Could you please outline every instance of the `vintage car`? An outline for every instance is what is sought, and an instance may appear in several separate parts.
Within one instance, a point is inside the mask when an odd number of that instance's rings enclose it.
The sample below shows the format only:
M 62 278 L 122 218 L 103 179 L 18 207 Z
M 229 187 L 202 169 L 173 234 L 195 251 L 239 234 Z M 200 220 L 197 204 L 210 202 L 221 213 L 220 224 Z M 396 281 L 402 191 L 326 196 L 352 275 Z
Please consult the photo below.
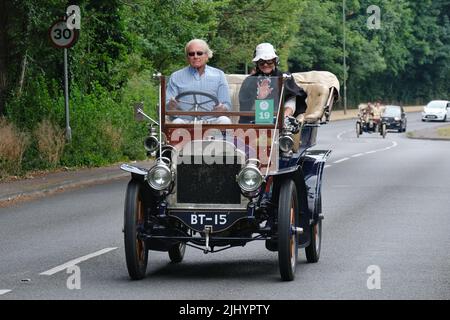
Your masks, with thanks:
M 356 122 L 356 134 L 357 138 L 365 132 L 368 133 L 379 133 L 384 139 L 387 132 L 387 125 L 381 116 L 383 110 L 378 110 L 380 109 L 366 104 L 363 104 L 358 106 L 358 118 Z
M 135 112 L 149 119 L 149 135 L 144 144 L 149 153 L 156 157 L 151 168 L 142 168 L 124 163 L 120 168 L 131 173 L 131 179 L 127 186 L 124 215 L 124 236 L 126 259 L 129 276 L 133 279 L 145 278 L 149 250 L 166 251 L 171 261 L 177 263 L 183 260 L 186 246 L 202 250 L 205 254 L 217 252 L 253 241 L 264 241 L 268 250 L 278 252 L 279 271 L 283 280 L 294 280 L 299 248 L 305 248 L 307 262 L 317 262 L 320 257 L 323 219 L 321 186 L 323 169 L 330 150 L 309 150 L 315 145 L 317 132 L 321 124 L 328 122 L 332 106 L 339 94 L 339 83 L 332 73 L 312 71 L 270 79 L 276 86 L 273 99 L 255 101 L 254 111 L 241 111 L 239 104 L 240 87 L 246 75 L 227 75 L 233 107 L 232 111 L 221 112 L 210 111 L 209 104 L 217 105 L 217 98 L 209 93 L 194 91 L 181 93 L 176 99 L 185 106 L 180 110 L 167 110 L 165 104 L 166 77 L 159 75 L 160 84 L 159 123 L 151 119 L 138 107 Z M 285 121 L 283 115 L 284 83 L 290 76 L 308 92 L 308 105 L 297 120 Z M 225 116 L 231 119 L 231 124 L 214 124 L 214 117 Z M 239 123 L 239 118 L 244 116 L 254 118 L 248 123 Z M 182 116 L 187 122 L 179 125 L 173 120 Z

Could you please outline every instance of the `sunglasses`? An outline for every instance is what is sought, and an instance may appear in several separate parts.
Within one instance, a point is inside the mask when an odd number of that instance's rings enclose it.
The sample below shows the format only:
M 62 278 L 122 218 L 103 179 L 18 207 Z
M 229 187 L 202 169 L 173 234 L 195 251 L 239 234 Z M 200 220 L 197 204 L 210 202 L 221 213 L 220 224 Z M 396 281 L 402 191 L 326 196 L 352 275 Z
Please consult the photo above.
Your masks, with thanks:
M 188 56 L 192 57 L 196 55 L 195 54 L 198 56 L 201 56 L 205 53 L 202 51 L 198 51 L 194 52 L 188 52 Z
M 273 60 L 260 60 L 257 62 L 259 66 L 262 66 L 266 64 L 269 65 L 274 65 L 275 63 L 275 61 Z

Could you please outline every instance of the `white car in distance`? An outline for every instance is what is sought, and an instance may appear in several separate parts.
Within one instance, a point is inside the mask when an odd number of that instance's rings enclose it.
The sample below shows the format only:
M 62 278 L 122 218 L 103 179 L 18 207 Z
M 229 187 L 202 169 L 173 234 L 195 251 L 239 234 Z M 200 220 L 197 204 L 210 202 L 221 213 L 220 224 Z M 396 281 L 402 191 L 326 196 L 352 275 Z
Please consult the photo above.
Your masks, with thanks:
M 422 121 L 433 120 L 439 121 L 443 121 L 445 122 L 449 117 L 450 119 L 450 101 L 442 100 L 433 100 L 428 103 L 424 108 L 423 112 L 422 113 Z

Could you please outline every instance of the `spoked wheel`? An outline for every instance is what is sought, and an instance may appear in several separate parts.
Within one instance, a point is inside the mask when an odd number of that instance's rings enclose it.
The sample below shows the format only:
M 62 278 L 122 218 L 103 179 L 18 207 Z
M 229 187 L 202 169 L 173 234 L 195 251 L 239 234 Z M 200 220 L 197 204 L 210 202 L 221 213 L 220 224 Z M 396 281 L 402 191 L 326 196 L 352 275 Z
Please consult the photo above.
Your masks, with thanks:
M 306 258 L 307 256 L 307 261 L 311 263 L 315 263 L 319 261 L 321 248 L 322 230 L 322 220 L 319 220 L 318 222 L 311 226 L 311 239 L 310 244 L 309 246 L 305 248 Z
M 178 263 L 182 261 L 184 257 L 186 246 L 186 244 L 182 242 L 178 243 L 180 244 L 175 245 L 168 251 L 170 260 L 174 263 Z
M 381 126 L 381 134 L 383 137 L 384 139 L 386 136 L 387 130 L 386 125 L 384 122 Z
M 356 135 L 358 139 L 361 133 L 361 123 L 357 122 L 356 125 Z
M 296 230 L 298 223 L 298 219 L 299 213 L 296 186 L 292 180 L 286 180 L 281 186 L 280 190 L 278 210 L 278 253 L 279 267 L 282 280 L 287 281 L 294 280 L 297 261 L 298 251 L 298 236 Z
M 145 240 L 138 238 L 138 231 L 144 227 L 145 219 L 145 208 L 141 193 L 141 186 L 139 182 L 131 180 L 128 185 L 126 195 L 124 217 L 124 233 L 125 253 L 128 272 L 130 277 L 134 280 L 138 280 L 144 278 L 146 273 L 148 258 L 148 251 Z

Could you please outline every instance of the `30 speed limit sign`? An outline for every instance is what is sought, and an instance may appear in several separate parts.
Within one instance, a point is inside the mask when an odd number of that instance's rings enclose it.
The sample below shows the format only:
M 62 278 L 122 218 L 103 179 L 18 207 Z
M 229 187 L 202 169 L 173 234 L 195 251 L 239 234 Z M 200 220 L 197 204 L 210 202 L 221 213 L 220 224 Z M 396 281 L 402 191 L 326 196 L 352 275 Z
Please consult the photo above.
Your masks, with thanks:
M 60 48 L 70 48 L 75 44 L 78 39 L 79 34 L 79 30 L 75 29 L 69 29 L 65 20 L 57 20 L 49 29 L 49 36 L 53 46 Z

